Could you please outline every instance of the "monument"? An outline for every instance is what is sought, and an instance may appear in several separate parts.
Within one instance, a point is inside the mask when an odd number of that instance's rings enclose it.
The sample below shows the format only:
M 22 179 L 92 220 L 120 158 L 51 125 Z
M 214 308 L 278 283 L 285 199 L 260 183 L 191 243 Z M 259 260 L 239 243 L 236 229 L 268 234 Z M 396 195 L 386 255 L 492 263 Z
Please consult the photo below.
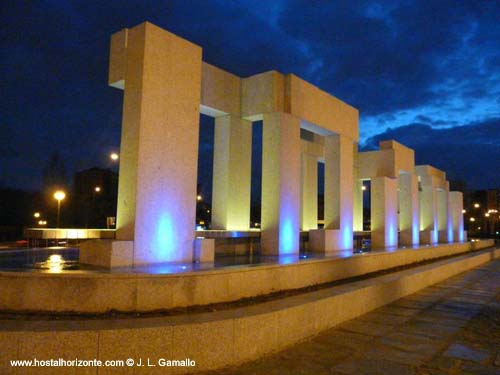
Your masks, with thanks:
M 203 252 L 204 247 L 213 252 L 213 238 L 195 238 L 195 220 L 199 119 L 201 113 L 215 118 L 212 229 L 227 231 L 248 231 L 250 222 L 252 122 L 263 120 L 262 168 L 262 186 L 260 248 L 263 255 L 298 254 L 300 230 L 308 232 L 309 248 L 312 252 L 330 253 L 353 250 L 353 231 L 362 231 L 362 180 L 371 180 L 371 226 L 372 248 L 382 248 L 464 240 L 460 192 L 450 192 L 444 173 L 430 166 L 415 166 L 414 151 L 394 141 L 381 142 L 379 151 L 358 152 L 359 131 L 358 110 L 294 75 L 270 71 L 242 78 L 202 61 L 201 47 L 147 22 L 129 29 L 123 29 L 111 37 L 109 85 L 124 91 L 116 239 L 86 243 L 81 250 L 81 261 L 110 267 L 117 266 L 192 261 L 194 247 Z M 318 228 L 317 211 L 317 162 L 324 163 L 324 228 Z

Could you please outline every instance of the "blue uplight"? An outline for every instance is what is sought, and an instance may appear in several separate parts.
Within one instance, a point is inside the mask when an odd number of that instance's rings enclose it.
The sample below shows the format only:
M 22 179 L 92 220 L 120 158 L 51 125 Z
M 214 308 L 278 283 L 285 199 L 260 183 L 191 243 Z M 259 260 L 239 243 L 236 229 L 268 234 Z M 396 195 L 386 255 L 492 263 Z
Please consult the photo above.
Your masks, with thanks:
M 394 224 L 393 220 L 390 220 L 389 224 L 388 222 L 387 235 L 387 239 L 388 243 L 385 245 L 389 247 L 397 246 L 397 231 L 395 223 Z
M 293 254 L 298 252 L 298 230 L 294 230 L 293 223 L 292 225 L 292 220 L 287 218 L 288 219 L 284 219 L 280 225 L 280 231 L 279 254 Z
M 347 224 L 345 224 L 341 229 L 341 240 L 342 242 L 340 251 L 341 250 L 353 249 L 353 233 L 352 226 Z
M 412 226 L 412 245 L 418 245 L 419 243 L 419 225 L 418 220 L 415 220 Z
M 449 225 L 447 229 L 447 239 L 449 243 L 453 242 L 453 229 L 451 225 Z
M 169 261 L 174 260 L 175 246 L 175 229 L 172 220 L 168 214 L 165 213 L 160 216 L 157 227 L 156 234 L 156 247 L 155 256 L 158 260 L 165 261 Z
M 435 230 L 433 231 L 432 232 L 432 244 L 434 244 L 438 243 L 438 232 L 439 231 Z
M 299 260 L 299 256 L 297 255 L 287 255 L 281 256 L 280 254 L 279 258 L 278 263 L 282 265 L 291 264 L 297 263 Z

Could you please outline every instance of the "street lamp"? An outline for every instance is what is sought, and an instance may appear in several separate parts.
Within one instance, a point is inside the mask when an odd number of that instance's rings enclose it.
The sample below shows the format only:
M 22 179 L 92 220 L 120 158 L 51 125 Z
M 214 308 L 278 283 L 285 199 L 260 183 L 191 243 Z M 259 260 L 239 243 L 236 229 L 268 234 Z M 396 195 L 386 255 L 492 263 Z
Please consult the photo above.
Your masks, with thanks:
M 201 201 L 203 199 L 201 195 L 197 195 L 197 201 Z
M 101 187 L 97 186 L 94 188 L 95 193 L 96 192 L 97 193 L 101 192 Z
M 39 212 L 35 212 L 33 216 L 35 217 L 33 218 L 40 218 L 40 213 Z
M 56 228 L 59 228 L 60 218 L 60 206 L 61 202 L 65 197 L 66 195 L 64 191 L 60 190 L 59 190 L 54 193 L 54 197 L 57 201 L 58 202 L 57 217 L 57 224 Z
M 114 152 L 110 154 L 110 159 L 113 161 L 117 161 L 119 159 L 119 155 L 116 153 Z

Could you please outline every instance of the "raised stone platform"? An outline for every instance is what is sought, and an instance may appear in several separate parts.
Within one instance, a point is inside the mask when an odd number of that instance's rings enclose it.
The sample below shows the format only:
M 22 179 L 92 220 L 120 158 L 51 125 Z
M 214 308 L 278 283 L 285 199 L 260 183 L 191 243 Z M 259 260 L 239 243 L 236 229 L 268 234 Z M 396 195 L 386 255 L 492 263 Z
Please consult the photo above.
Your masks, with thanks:
M 345 321 L 356 317 L 438 282 L 499 257 L 500 249 L 488 249 L 378 277 L 299 295 L 234 309 L 205 313 L 153 318 L 119 319 L 27 321 L 19 320 L 3 320 L 0 325 L 0 364 L 4 372 L 12 370 L 7 363 L 11 359 L 52 358 L 74 358 L 123 359 L 132 358 L 136 360 L 149 358 L 156 364 L 159 358 L 176 359 L 189 358 L 196 361 L 196 368 L 134 367 L 134 373 L 164 374 L 215 369 L 244 362 L 284 348 Z M 51 374 L 62 373 L 67 369 L 39 368 Z M 115 369 L 119 373 L 125 368 Z
M 112 310 L 123 311 L 150 311 L 234 301 L 244 298 L 259 296 L 275 292 L 301 288 L 379 271 L 426 260 L 464 253 L 470 250 L 493 246 L 493 240 L 451 244 L 432 247 L 428 246 L 360 254 L 342 254 L 321 259 L 311 259 L 287 258 L 283 261 L 290 264 L 266 264 L 206 270 L 176 274 L 155 274 L 135 273 L 134 269 L 126 272 L 82 272 L 74 271 L 55 274 L 26 272 L 0 272 L 0 310 L 19 311 L 72 312 L 100 313 Z

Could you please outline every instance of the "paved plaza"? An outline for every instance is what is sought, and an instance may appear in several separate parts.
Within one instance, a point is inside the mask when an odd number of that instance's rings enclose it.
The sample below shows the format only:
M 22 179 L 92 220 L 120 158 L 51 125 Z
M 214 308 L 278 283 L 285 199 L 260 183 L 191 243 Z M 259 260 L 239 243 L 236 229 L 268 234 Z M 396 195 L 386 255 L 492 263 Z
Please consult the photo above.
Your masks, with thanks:
M 415 294 L 378 309 L 361 317 L 342 324 L 308 341 L 300 343 L 283 351 L 243 365 L 205 374 L 224 374 L 239 375 L 262 374 L 395 374 L 500 374 L 500 260 L 496 260 L 425 289 Z M 315 319 L 311 315 L 303 319 Z

